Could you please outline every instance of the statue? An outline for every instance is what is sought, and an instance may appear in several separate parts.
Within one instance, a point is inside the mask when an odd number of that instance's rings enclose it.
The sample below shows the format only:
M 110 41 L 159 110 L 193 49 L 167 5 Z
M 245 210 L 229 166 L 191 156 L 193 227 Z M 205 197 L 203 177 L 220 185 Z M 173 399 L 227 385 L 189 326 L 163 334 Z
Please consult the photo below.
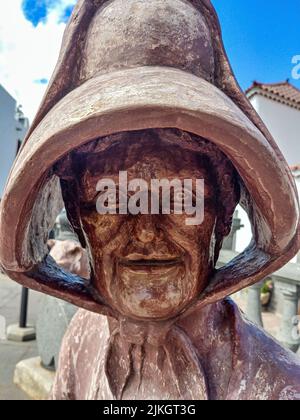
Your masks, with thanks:
M 52 394 L 52 399 L 192 399 L 197 400 L 300 399 L 300 360 L 247 320 L 228 296 L 265 278 L 291 260 L 300 248 L 298 196 L 289 168 L 274 141 L 238 86 L 224 50 L 217 16 L 209 0 L 79 0 L 65 34 L 59 61 L 44 100 L 12 170 L 1 205 L 0 232 L 0 259 L 2 267 L 11 278 L 24 285 L 72 303 L 82 308 L 74 317 L 64 340 L 58 371 Z M 143 197 L 154 194 L 152 180 L 204 180 L 202 191 L 204 202 L 202 223 L 186 223 L 191 214 L 176 213 L 177 204 L 184 199 L 174 193 L 169 196 L 173 211 L 166 215 L 160 209 L 149 215 L 139 200 L 135 202 L 136 214 L 125 212 L 121 175 L 125 172 L 129 181 L 140 179 L 151 187 Z M 62 270 L 48 254 L 47 244 L 48 234 L 58 213 L 64 205 L 71 223 L 83 247 L 88 250 L 91 274 L 89 280 Z M 253 227 L 253 240 L 246 250 L 226 266 L 217 271 L 216 266 L 223 239 L 229 234 L 234 211 L 238 202 L 247 210 Z M 105 215 L 99 212 L 98 201 L 108 190 L 100 191 L 98 181 L 105 179 L 114 180 L 116 202 Z M 192 202 L 199 196 L 194 187 L 188 191 Z M 129 188 L 125 195 L 125 204 L 133 198 Z

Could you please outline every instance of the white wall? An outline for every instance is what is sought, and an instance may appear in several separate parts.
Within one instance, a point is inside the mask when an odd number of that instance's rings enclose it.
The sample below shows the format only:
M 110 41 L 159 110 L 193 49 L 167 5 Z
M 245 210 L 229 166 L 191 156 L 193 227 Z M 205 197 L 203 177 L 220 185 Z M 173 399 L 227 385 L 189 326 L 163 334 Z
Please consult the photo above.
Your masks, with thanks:
M 260 95 L 256 95 L 250 99 L 250 101 L 262 119 L 273 136 L 278 145 L 290 166 L 300 164 L 300 110 L 295 109 L 288 106 L 264 97 Z
M 252 234 L 251 225 L 247 214 L 239 205 L 238 207 L 238 215 L 242 222 L 241 222 L 244 226 L 244 228 L 243 228 L 237 232 L 237 236 L 236 249 L 238 252 L 242 252 L 249 244 L 252 238 Z M 296 180 L 296 184 L 298 188 L 299 198 L 300 196 L 300 176 L 299 176 L 294 180 Z M 296 257 L 291 261 L 293 262 L 297 262 L 297 258 Z
M 300 164 L 300 111 L 258 95 L 254 95 L 250 101 L 270 131 L 290 166 Z M 238 231 L 237 236 L 237 251 L 242 252 L 249 244 L 252 238 L 251 226 L 246 212 L 239 206 L 238 210 L 242 223 L 245 227 Z M 298 187 L 299 195 L 300 197 L 300 177 L 296 177 L 296 182 Z
M 252 238 L 252 234 L 251 225 L 247 214 L 239 205 L 238 208 L 238 216 L 241 220 L 242 225 L 244 225 L 244 227 L 240 229 L 237 233 L 236 242 L 236 251 L 241 252 L 248 246 Z
M 296 179 L 296 183 L 298 190 L 299 196 L 300 198 L 300 174 Z

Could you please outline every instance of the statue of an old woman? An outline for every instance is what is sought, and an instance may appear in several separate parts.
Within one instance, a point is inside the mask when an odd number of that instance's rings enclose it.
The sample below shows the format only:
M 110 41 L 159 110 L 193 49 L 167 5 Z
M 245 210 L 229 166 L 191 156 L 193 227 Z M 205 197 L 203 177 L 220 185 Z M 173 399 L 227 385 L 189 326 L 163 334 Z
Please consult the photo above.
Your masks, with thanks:
M 265 278 L 290 260 L 300 248 L 298 198 L 289 168 L 271 136 L 237 85 L 223 47 L 218 19 L 209 0 L 79 0 L 66 31 L 59 60 L 45 98 L 11 173 L 1 205 L 0 232 L 0 259 L 2 267 L 11 278 L 26 286 L 69 301 L 82 308 L 72 321 L 64 341 L 57 375 L 52 394 L 52 399 L 193 399 L 197 400 L 300 399 L 300 364 L 298 359 L 247 320 L 228 296 Z M 84 279 L 64 271 L 48 256 L 47 239 L 54 220 L 63 205 L 83 247 L 89 251 L 90 280 Z M 223 240 L 230 232 L 233 214 L 239 202 L 246 210 L 252 223 L 253 240 L 246 250 L 226 266 L 217 271 L 216 266 Z M 153 208 L 147 198 L 154 196 L 157 184 L 152 180 L 169 182 L 169 211 L 164 211 L 165 200 L 159 200 Z M 189 195 L 192 210 L 200 195 L 203 202 L 199 223 L 193 222 L 190 211 L 177 211 Z M 121 177 L 125 174 L 130 187 L 138 180 L 149 187 L 146 193 L 125 189 Z M 107 189 L 99 188 L 100 181 L 106 180 Z M 107 212 L 99 211 L 100 206 L 106 201 Z M 179 190 L 190 179 L 188 190 Z

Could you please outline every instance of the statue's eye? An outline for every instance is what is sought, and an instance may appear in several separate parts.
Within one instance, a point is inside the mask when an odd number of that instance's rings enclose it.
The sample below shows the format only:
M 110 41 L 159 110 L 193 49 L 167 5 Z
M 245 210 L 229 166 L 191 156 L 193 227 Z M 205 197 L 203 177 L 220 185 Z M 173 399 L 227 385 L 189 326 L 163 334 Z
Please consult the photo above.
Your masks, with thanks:
M 182 203 L 182 204 L 184 203 L 185 195 L 184 191 L 180 190 L 181 191 L 175 191 L 172 197 L 173 197 L 173 202 L 176 203 Z
M 173 214 L 183 214 L 184 212 L 185 205 L 187 204 L 190 206 L 195 206 L 196 204 L 196 198 L 193 192 L 193 191 L 186 190 L 182 189 L 176 189 L 171 190 L 170 201 L 170 213 Z
M 194 192 L 187 189 L 181 189 L 183 190 L 178 190 L 174 191 L 171 195 L 171 204 L 180 204 L 184 205 L 184 203 L 188 203 L 194 205 L 196 205 L 196 196 Z

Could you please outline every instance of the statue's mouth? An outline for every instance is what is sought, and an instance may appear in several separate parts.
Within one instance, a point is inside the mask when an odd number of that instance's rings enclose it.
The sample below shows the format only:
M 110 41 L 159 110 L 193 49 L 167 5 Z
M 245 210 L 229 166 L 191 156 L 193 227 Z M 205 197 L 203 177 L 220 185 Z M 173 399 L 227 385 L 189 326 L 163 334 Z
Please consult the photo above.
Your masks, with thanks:
M 180 258 L 154 258 L 156 259 L 150 258 L 142 258 L 138 259 L 121 259 L 119 262 L 120 265 L 130 267 L 170 267 L 175 266 L 179 264 L 182 264 L 182 259 Z
M 125 283 L 130 282 L 136 279 L 140 281 L 144 278 L 148 282 L 150 278 L 156 282 L 160 279 L 162 284 L 163 283 L 173 277 L 173 278 L 177 276 L 179 272 L 183 270 L 184 264 L 183 259 L 179 257 L 172 257 L 174 258 L 166 257 L 156 257 L 154 258 L 149 257 L 141 258 L 123 258 L 118 260 L 118 271 Z

